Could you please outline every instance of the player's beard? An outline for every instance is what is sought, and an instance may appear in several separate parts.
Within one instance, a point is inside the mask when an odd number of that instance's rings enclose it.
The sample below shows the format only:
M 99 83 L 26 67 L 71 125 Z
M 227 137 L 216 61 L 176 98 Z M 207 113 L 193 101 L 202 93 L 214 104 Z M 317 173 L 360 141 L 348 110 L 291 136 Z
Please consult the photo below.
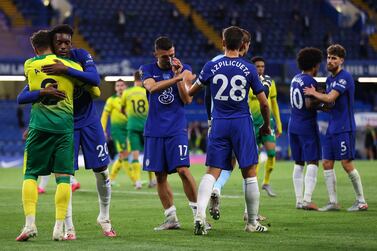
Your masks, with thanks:
M 339 66 L 334 66 L 330 64 L 327 64 L 327 70 L 332 73 L 334 73 L 338 71 Z

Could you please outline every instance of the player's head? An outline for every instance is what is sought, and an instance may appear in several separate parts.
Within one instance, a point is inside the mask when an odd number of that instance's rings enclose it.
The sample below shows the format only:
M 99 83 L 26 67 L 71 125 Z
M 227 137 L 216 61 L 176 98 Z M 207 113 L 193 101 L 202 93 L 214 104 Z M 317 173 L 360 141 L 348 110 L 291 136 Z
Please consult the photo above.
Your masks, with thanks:
M 316 76 L 320 66 L 323 56 L 322 52 L 320 49 L 311 47 L 307 47 L 302 49 L 298 52 L 296 60 L 297 64 L 300 70 L 306 72 L 311 71 L 313 72 L 313 76 Z
M 256 56 L 252 58 L 251 61 L 255 66 L 257 70 L 258 75 L 264 75 L 265 67 L 265 59 L 263 57 L 259 56 Z
M 142 86 L 142 84 L 141 75 L 139 70 L 138 70 L 134 72 L 134 80 L 135 86 Z
M 120 96 L 127 87 L 127 86 L 124 80 L 120 79 L 118 79 L 115 83 L 115 90 L 117 94 L 118 95 Z
M 240 56 L 245 56 L 247 53 L 248 52 L 251 41 L 251 35 L 247 30 L 243 29 L 241 29 L 241 30 L 243 34 L 242 45 L 240 49 Z
M 36 54 L 39 55 L 46 52 L 51 52 L 50 34 L 48 30 L 40 30 L 36 32 L 35 32 L 31 35 L 30 40 L 32 46 Z
M 243 36 L 244 36 L 242 31 L 239 27 L 235 26 L 230 26 L 232 27 L 225 28 L 223 31 L 223 47 L 224 45 L 225 49 L 235 51 L 240 50 L 242 45 L 243 40 Z
M 154 45 L 155 48 L 154 55 L 157 59 L 158 63 L 158 66 L 162 68 L 163 69 L 171 69 L 171 58 L 175 58 L 175 50 L 173 44 L 173 43 L 169 38 L 165 36 L 161 36 L 156 39 Z
M 50 32 L 52 40 L 52 44 L 54 52 L 59 56 L 65 57 L 69 57 L 71 48 L 72 48 L 72 41 L 73 31 L 72 27 L 66 24 L 62 24 L 56 26 L 50 30 Z
M 338 44 L 336 44 L 329 46 L 327 49 L 327 70 L 333 73 L 338 71 L 343 63 L 346 55 L 346 51 L 343 46 L 342 46 Z

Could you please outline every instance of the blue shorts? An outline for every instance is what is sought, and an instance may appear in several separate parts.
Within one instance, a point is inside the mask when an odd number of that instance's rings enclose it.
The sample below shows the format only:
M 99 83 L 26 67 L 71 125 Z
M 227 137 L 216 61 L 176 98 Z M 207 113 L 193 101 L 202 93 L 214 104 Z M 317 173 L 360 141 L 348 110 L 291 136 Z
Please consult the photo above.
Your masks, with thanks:
M 321 146 L 320 142 L 319 133 L 314 131 L 313 134 L 301 135 L 293 133 L 289 133 L 289 142 L 291 150 L 292 158 L 295 161 L 305 162 L 306 161 L 317 161 L 321 160 Z
M 248 117 L 229 119 L 213 119 L 207 149 L 206 166 L 214 167 L 226 170 L 232 170 L 231 162 L 232 154 L 232 150 L 233 150 L 241 169 L 251 166 L 258 163 L 258 148 L 256 142 L 254 130 L 251 117 L 247 116 Z
M 74 164 L 75 170 L 78 170 L 78 157 L 80 146 L 84 157 L 85 167 L 87 169 L 94 169 L 106 166 L 108 165 L 110 161 L 108 149 L 106 140 L 104 135 L 102 126 L 99 120 L 89 125 L 81 128 L 74 129 L 74 145 L 75 155 Z
M 344 132 L 346 133 L 334 134 L 326 134 L 326 135 L 322 149 L 323 155 L 323 159 L 328 160 L 353 160 L 355 157 L 355 132 Z
M 190 167 L 190 162 L 188 144 L 188 136 L 185 134 L 181 134 L 170 137 L 145 137 L 144 153 L 143 168 L 144 171 L 163 172 L 167 172 L 168 174 L 175 173 L 178 167 Z

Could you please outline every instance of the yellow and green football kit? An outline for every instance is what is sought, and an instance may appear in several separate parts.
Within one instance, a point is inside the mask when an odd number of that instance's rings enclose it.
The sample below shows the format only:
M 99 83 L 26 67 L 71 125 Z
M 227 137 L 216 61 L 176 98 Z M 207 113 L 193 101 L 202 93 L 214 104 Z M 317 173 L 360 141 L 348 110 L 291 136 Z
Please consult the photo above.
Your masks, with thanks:
M 282 131 L 282 126 L 280 118 L 279 108 L 277 102 L 277 94 L 276 85 L 274 81 L 267 75 L 259 76 L 263 85 L 269 88 L 269 92 L 268 99 L 269 105 L 271 112 L 270 121 L 270 125 L 272 133 L 271 135 L 266 135 L 261 137 L 259 134 L 259 129 L 264 123 L 262 115 L 260 109 L 260 105 L 258 101 L 256 96 L 252 93 L 252 89 L 249 93 L 249 101 L 248 101 L 253 120 L 254 127 L 257 143 L 259 147 L 267 142 L 276 143 L 275 128 L 280 134 Z M 273 150 L 267 150 L 267 156 L 268 156 L 265 167 L 265 172 L 263 184 L 269 185 L 270 179 L 270 175 L 275 165 L 275 157 L 276 153 L 274 148 Z M 259 170 L 259 164 L 257 167 L 257 173 Z

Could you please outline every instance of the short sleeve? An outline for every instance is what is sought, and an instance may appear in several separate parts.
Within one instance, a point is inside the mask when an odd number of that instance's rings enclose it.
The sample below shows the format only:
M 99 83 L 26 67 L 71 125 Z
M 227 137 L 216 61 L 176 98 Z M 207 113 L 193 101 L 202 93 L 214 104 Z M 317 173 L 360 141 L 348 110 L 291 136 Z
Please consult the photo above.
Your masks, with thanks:
M 139 70 L 141 75 L 141 79 L 143 83 L 146 79 L 151 78 L 153 77 L 152 73 L 150 69 L 151 68 L 147 66 L 149 65 L 142 65 Z
M 254 95 L 258 95 L 260 93 L 264 91 L 264 87 L 260 80 L 260 79 L 256 71 L 256 68 L 252 65 L 250 72 L 251 73 L 247 76 L 248 82 L 249 82 Z
M 337 91 L 341 94 L 342 94 L 346 91 L 348 87 L 351 83 L 350 83 L 349 79 L 345 78 L 342 77 L 335 81 L 335 82 L 332 87 L 332 89 L 336 90 Z
M 210 77 L 212 77 L 213 74 L 212 73 L 210 69 L 211 65 L 211 62 L 207 62 L 203 68 L 200 73 L 197 81 L 201 82 L 200 83 L 200 84 L 207 85 L 208 85 L 208 81 Z

